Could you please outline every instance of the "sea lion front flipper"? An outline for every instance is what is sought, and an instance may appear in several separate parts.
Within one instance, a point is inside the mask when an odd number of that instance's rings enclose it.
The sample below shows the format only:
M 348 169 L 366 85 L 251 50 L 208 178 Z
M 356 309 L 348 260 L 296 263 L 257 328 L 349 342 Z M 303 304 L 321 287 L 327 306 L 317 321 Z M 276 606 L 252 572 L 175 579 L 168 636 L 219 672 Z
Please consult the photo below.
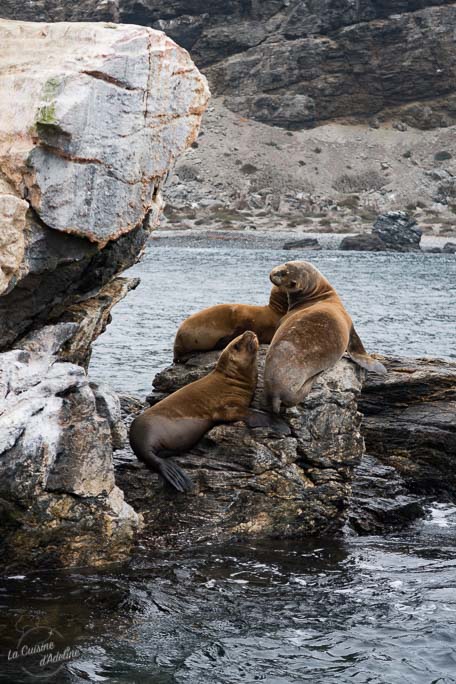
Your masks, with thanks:
M 243 419 L 246 424 L 249 428 L 270 428 L 275 434 L 286 436 L 291 434 L 291 430 L 288 424 L 283 420 L 274 415 L 253 409 L 249 409 L 248 413 Z
M 375 359 L 367 353 L 353 325 L 352 325 L 347 351 L 347 352 L 352 360 L 361 367 L 369 371 L 382 375 L 388 374 L 385 367 L 382 363 Z

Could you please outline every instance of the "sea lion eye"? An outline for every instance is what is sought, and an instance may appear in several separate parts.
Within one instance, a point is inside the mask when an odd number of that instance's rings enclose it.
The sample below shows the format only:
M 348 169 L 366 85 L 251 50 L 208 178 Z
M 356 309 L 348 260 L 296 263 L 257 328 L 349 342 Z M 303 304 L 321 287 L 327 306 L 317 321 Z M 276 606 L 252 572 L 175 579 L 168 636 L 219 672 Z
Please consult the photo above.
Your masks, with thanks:
M 235 349 L 233 350 L 239 351 L 240 349 L 240 344 L 239 342 L 235 344 L 233 348 Z

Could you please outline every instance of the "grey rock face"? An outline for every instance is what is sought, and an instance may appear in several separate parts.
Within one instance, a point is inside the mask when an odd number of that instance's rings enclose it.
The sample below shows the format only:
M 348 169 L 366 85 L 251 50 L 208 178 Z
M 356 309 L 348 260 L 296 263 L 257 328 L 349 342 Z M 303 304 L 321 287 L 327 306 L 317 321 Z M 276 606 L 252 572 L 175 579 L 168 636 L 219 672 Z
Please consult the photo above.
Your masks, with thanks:
M 40 0 L 31 4 L 4 0 L 1 11 L 4 16 L 37 21 L 77 20 L 118 21 L 151 26 L 163 30 L 190 51 L 197 64 L 206 70 L 215 94 L 224 96 L 227 104 L 233 110 L 273 124 L 306 127 L 336 118 L 366 119 L 379 114 L 386 117 L 399 115 L 408 125 L 427 128 L 455 123 L 455 78 L 456 60 L 453 47 L 456 10 L 453 0 L 389 0 L 382 2 L 344 0 L 338 3 L 295 0 L 269 0 L 253 3 L 248 0 L 204 3 L 199 0 L 114 0 L 110 2 L 87 0 L 76 3 L 65 0 Z
M 296 409 L 288 412 L 285 419 L 291 430 L 290 436 L 277 435 L 265 428 L 248 429 L 243 423 L 218 426 L 209 432 L 196 448 L 176 459 L 187 471 L 195 482 L 195 491 L 185 496 L 170 491 L 158 477 L 138 464 L 129 450 L 117 453 L 121 462 L 116 470 L 116 481 L 125 492 L 126 500 L 145 517 L 147 538 L 154 544 L 180 544 L 202 540 L 225 540 L 230 538 L 269 537 L 296 537 L 339 530 L 346 516 L 353 468 L 359 461 L 363 450 L 363 441 L 359 431 L 360 417 L 357 411 L 356 399 L 360 391 L 362 371 L 349 360 L 343 359 L 317 383 L 306 401 Z M 218 353 L 195 355 L 187 364 L 173 366 L 158 375 L 154 382 L 156 400 L 205 374 L 214 366 Z M 260 363 L 260 381 L 254 404 L 261 407 L 262 395 L 261 377 L 266 349 L 262 347 Z
M 391 211 L 379 216 L 375 222 L 372 233 L 379 237 L 381 241 L 385 244 L 387 248 L 396 251 L 419 251 L 422 232 L 418 227 L 416 221 L 404 212 L 396 211 Z
M 444 253 L 449 254 L 455 254 L 456 252 L 456 243 L 449 242 L 445 244 L 442 250 Z
M 116 274 L 137 261 L 161 210 L 160 186 L 176 158 L 195 139 L 208 96 L 207 84 L 185 52 L 164 35 L 147 28 L 102 24 L 30 24 L 0 20 L 0 350 L 14 349 L 0 354 L 0 534 L 4 562 L 10 565 L 95 565 L 121 560 L 128 555 L 141 521 L 114 482 L 112 451 L 124 445 L 126 434 L 120 419 L 120 400 L 106 387 L 90 385 L 83 366 L 88 365 L 92 340 L 109 324 L 111 307 L 139 283 L 137 279 L 115 278 Z
M 105 285 L 115 274 L 135 263 L 151 230 L 157 222 L 162 204 L 160 187 L 176 158 L 195 139 L 208 97 L 207 85 L 185 52 L 162 34 L 147 28 L 100 24 L 33 24 L 0 20 L 0 228 L 0 349 L 5 349 L 28 330 L 48 320 L 54 307 L 64 307 Z
M 90 387 L 84 370 L 72 364 L 59 362 L 52 352 L 56 345 L 48 343 L 53 334 L 49 328 L 41 350 L 42 332 L 33 343 L 34 351 L 14 350 L 0 355 L 0 519 L 4 563 L 15 565 L 94 565 L 123 559 L 127 555 L 140 524 L 138 516 L 124 500 L 122 492 L 115 486 L 112 459 L 111 428 L 104 410 L 98 411 L 100 401 Z M 54 337 L 62 339 L 61 329 L 57 329 Z
M 372 234 L 361 234 L 345 237 L 341 242 L 339 248 L 342 250 L 369 251 L 384 251 L 386 247 L 378 235 Z
M 111 431 L 112 450 L 118 450 L 123 448 L 127 442 L 127 431 L 122 420 L 120 400 L 118 396 L 107 384 L 90 382 L 90 387 L 92 390 L 95 398 L 97 411 L 99 415 L 107 420 Z
M 341 241 L 340 250 L 376 251 L 384 251 L 407 252 L 420 251 L 420 243 L 422 232 L 418 227 L 416 221 L 410 217 L 405 212 L 397 211 L 391 211 L 379 216 L 376 220 L 371 234 L 348 236 Z
M 436 359 L 413 359 L 400 357 L 383 359 L 389 374 L 384 378 L 369 376 L 364 386 L 359 405 L 364 415 L 362 430 L 365 437 L 367 451 L 386 465 L 394 467 L 402 476 L 408 487 L 413 491 L 448 496 L 454 499 L 456 488 L 455 462 L 456 454 L 456 364 Z

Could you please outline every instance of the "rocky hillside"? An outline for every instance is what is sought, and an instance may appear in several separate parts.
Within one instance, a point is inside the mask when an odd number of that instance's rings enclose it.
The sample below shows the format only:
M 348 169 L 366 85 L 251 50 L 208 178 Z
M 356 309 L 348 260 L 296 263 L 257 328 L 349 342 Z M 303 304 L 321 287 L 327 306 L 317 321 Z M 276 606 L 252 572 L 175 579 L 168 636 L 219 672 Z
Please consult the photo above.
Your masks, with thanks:
M 335 119 L 370 120 L 396 118 L 421 129 L 448 125 L 456 120 L 456 54 L 454 50 L 454 29 L 456 22 L 456 4 L 448 0 L 385 0 L 380 2 L 344 0 L 303 1 L 299 0 L 232 0 L 208 2 L 197 0 L 86 0 L 75 3 L 70 0 L 38 0 L 32 3 L 18 3 L 13 0 L 3 0 L 0 13 L 4 17 L 38 21 L 111 21 L 147 25 L 164 31 L 190 52 L 197 65 L 207 72 L 214 94 L 223 97 L 226 105 L 232 110 L 265 122 L 296 128 L 313 126 Z

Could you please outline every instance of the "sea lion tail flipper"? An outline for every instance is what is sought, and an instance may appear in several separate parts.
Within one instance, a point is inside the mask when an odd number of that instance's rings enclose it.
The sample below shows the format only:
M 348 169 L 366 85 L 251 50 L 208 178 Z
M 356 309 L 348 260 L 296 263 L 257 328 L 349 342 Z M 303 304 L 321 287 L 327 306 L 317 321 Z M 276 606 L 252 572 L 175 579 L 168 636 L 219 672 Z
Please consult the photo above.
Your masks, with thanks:
M 352 360 L 361 367 L 369 371 L 382 375 L 387 374 L 387 370 L 383 364 L 368 354 L 353 325 L 352 326 L 348 345 L 347 352 Z
M 179 492 L 189 492 L 193 487 L 193 482 L 183 469 L 170 459 L 163 459 L 156 456 L 156 469 L 165 480 Z
M 290 435 L 291 431 L 289 426 L 285 421 L 278 417 L 265 412 L 253 409 L 250 409 L 244 419 L 244 421 L 249 428 L 268 428 L 277 434 L 282 435 Z

